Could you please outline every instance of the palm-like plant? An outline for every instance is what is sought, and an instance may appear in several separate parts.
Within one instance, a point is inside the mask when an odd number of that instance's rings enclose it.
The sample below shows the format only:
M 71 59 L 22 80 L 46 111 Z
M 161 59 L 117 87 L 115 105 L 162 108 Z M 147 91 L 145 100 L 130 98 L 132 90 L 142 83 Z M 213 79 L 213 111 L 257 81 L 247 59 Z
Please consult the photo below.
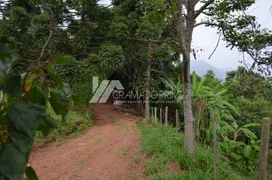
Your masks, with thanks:
M 215 110 L 218 121 L 224 120 L 228 120 L 233 119 L 232 114 L 239 114 L 235 107 L 229 103 L 227 101 L 224 95 L 228 91 L 225 89 L 219 89 L 219 83 L 216 87 L 212 88 L 214 89 L 204 86 L 205 78 L 199 78 L 195 72 L 193 72 L 192 77 L 192 95 L 193 107 L 195 119 L 195 126 L 196 136 L 199 141 L 201 132 L 204 138 L 208 129 L 210 132 L 210 123 L 209 119 L 210 119 L 209 115 L 211 115 Z M 168 80 L 162 80 L 167 88 L 171 92 L 165 92 L 165 96 L 170 93 L 176 95 L 176 102 L 182 110 L 183 97 L 182 90 L 182 84 L 180 80 L 176 84 L 170 79 Z
M 227 101 L 224 95 L 227 91 L 227 89 L 220 89 L 220 84 L 219 84 L 213 88 L 211 88 L 204 86 L 205 80 L 205 78 L 197 78 L 197 76 L 195 72 L 192 75 L 192 85 L 193 109 L 194 109 L 196 133 L 197 139 L 199 139 L 201 131 L 202 132 L 204 137 L 204 133 L 207 133 L 206 129 L 211 130 L 209 127 L 211 127 L 209 121 L 207 120 L 211 118 L 208 117 L 215 112 L 218 121 L 224 120 L 228 120 L 233 119 L 232 114 L 236 114 L 238 115 L 239 113 L 235 107 L 229 103 Z
M 246 169 L 247 167 L 250 171 L 251 170 L 255 169 L 257 167 L 258 159 L 258 154 L 260 150 L 260 141 L 257 137 L 249 128 L 254 127 L 258 127 L 261 125 L 256 123 L 247 124 L 243 126 L 239 126 L 234 122 L 230 124 L 226 123 L 228 122 L 223 122 L 218 126 L 217 131 L 218 133 L 220 138 L 223 139 L 222 141 L 217 143 L 219 147 L 219 148 L 227 157 L 231 158 L 234 162 L 239 161 L 239 162 L 243 161 L 245 166 Z M 247 136 L 247 140 L 242 139 Z M 239 137 L 244 137 L 242 138 Z

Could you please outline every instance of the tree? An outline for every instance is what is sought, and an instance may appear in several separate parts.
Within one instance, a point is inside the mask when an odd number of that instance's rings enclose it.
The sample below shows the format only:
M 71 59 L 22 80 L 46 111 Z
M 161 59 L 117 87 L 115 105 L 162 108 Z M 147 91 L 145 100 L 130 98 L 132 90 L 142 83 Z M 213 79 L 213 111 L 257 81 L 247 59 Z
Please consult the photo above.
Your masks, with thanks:
M 240 51 L 249 53 L 248 54 L 252 57 L 255 62 L 252 66 L 263 65 L 267 65 L 267 67 L 271 67 L 271 53 L 266 48 L 272 45 L 271 38 L 272 37 L 270 32 L 265 30 L 260 30 L 256 22 L 255 17 L 247 15 L 244 13 L 246 9 L 254 3 L 254 0 L 238 1 L 216 0 L 201 1 L 195 0 L 177 0 L 176 33 L 176 41 L 180 49 L 180 53 L 182 54 L 183 64 L 183 77 L 184 99 L 185 136 L 185 147 L 192 157 L 195 153 L 195 145 L 194 122 L 192 107 L 190 73 L 190 53 L 192 50 L 191 45 L 194 28 L 203 24 L 212 27 L 218 28 L 218 31 L 223 33 L 225 40 L 230 47 L 237 47 Z M 203 22 L 195 23 L 200 14 L 204 14 L 208 16 Z M 195 8 L 198 3 L 202 3 L 202 6 L 198 9 Z M 237 11 L 243 12 L 243 14 L 237 16 Z M 252 26 L 252 29 L 247 27 Z
M 112 26 L 112 35 L 118 42 L 122 44 L 126 52 L 128 61 L 125 74 L 129 79 L 133 81 L 133 90 L 141 90 L 145 91 L 145 97 L 144 101 L 145 107 L 145 118 L 147 121 L 150 117 L 149 113 L 150 111 L 150 92 L 160 77 L 164 76 L 165 69 L 172 61 L 176 59 L 175 52 L 171 40 L 171 32 L 169 26 L 171 20 L 169 17 L 171 16 L 172 8 L 169 4 L 165 5 L 164 2 L 152 0 L 153 1 L 142 1 L 128 0 L 126 1 L 113 1 L 114 6 L 113 9 L 115 16 Z
M 259 74 L 253 71 L 247 70 L 243 67 L 238 67 L 238 69 L 234 71 L 228 72 L 224 86 L 228 89 L 229 93 L 228 94 L 229 98 L 234 105 L 238 108 L 240 112 L 240 116 L 236 117 L 235 118 L 240 126 L 246 123 L 253 123 L 260 122 L 263 117 L 269 117 L 272 115 L 270 111 L 271 101 L 271 93 L 272 95 L 271 87 L 269 82 L 270 78 L 266 78 Z
M 215 87 L 219 84 L 221 84 L 221 79 L 220 81 L 217 77 L 216 79 L 214 72 L 212 70 L 208 70 L 206 74 L 204 75 L 205 81 L 204 85 L 211 88 L 214 87 Z

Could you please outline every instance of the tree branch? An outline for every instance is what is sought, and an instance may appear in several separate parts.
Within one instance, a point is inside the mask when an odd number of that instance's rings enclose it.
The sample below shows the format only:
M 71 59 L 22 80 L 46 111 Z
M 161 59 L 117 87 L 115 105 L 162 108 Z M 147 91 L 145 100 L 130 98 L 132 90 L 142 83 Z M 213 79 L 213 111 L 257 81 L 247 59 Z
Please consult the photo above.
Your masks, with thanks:
M 195 12 L 195 18 L 197 18 L 208 6 L 212 4 L 215 0 L 209 0 L 206 2 L 205 3 L 200 9 Z
M 199 22 L 201 23 L 196 23 L 194 26 L 194 28 L 202 25 L 210 26 L 214 26 L 218 27 L 219 25 L 214 23 L 204 22 Z
M 50 29 L 49 31 L 50 33 L 47 40 L 44 45 L 41 52 L 39 57 L 38 60 L 39 65 L 40 63 L 40 62 L 44 56 L 46 49 L 48 46 L 50 42 L 53 37 L 54 31 L 54 16 L 53 12 L 49 7 L 48 9 L 50 16 Z
M 212 59 L 211 58 L 217 49 L 219 45 L 221 37 L 222 34 L 220 32 L 219 37 L 217 43 L 212 53 L 209 57 L 208 59 Z

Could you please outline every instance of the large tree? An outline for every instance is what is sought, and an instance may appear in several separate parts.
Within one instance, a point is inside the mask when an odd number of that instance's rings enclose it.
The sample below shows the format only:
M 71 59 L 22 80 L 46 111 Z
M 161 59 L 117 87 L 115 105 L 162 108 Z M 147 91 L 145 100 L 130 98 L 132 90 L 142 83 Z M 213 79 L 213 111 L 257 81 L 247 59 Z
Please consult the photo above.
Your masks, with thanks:
M 192 109 L 191 84 L 190 79 L 190 53 L 193 51 L 192 46 L 192 40 L 194 28 L 203 25 L 209 26 L 217 29 L 219 33 L 222 33 L 227 44 L 230 48 L 237 47 L 242 52 L 248 53 L 254 61 L 253 68 L 256 67 L 260 70 L 268 72 L 272 65 L 271 50 L 270 51 L 266 48 L 272 46 L 272 36 L 270 31 L 260 29 L 260 27 L 257 23 L 255 17 L 246 14 L 246 10 L 256 1 L 252 0 L 239 0 L 235 1 L 231 0 L 177 0 L 176 33 L 176 40 L 175 40 L 179 47 L 183 62 L 183 79 L 184 101 L 185 136 L 185 147 L 192 156 L 195 154 L 195 140 L 194 119 Z M 201 22 L 197 21 L 202 13 L 207 16 Z M 196 7 L 200 5 L 200 9 Z

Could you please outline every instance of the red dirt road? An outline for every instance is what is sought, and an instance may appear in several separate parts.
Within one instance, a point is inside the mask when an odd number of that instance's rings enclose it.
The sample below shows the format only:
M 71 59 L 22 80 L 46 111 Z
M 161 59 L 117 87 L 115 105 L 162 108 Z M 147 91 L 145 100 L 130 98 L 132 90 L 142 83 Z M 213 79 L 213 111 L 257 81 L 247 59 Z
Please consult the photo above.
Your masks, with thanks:
M 139 143 L 140 133 L 136 127 L 135 122 L 141 118 L 126 113 L 116 109 L 112 106 L 102 104 L 104 105 L 96 105 L 92 107 L 94 114 L 96 123 L 85 135 L 71 140 L 64 144 L 58 147 L 54 147 L 42 148 L 37 150 L 31 154 L 30 161 L 31 166 L 35 169 L 37 174 L 41 180 L 91 180 L 116 180 L 123 179 L 127 180 L 146 179 L 144 175 L 144 165 L 141 151 Z

